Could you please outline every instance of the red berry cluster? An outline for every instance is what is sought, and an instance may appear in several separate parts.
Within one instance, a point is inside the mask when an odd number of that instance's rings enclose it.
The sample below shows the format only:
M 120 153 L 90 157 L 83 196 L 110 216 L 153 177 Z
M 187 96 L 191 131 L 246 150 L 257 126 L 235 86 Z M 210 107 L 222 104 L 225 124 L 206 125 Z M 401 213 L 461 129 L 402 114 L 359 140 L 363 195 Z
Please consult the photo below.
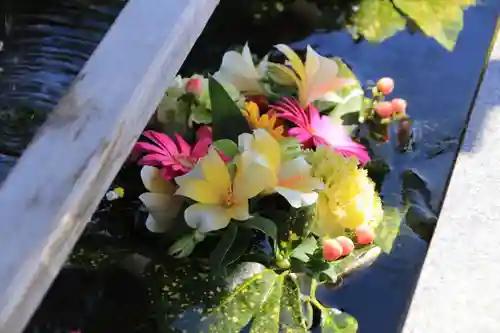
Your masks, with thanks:
M 374 107 L 374 109 L 378 116 L 383 119 L 387 119 L 392 117 L 396 115 L 400 116 L 404 116 L 406 113 L 407 104 L 406 100 L 400 98 L 396 98 L 391 101 L 382 101 L 377 103 Z M 380 79 L 377 83 L 376 87 L 378 91 L 385 96 L 391 94 L 394 88 L 394 79 L 387 77 Z
M 352 253 L 355 247 L 354 241 L 345 236 L 340 236 L 334 239 L 328 239 L 324 241 L 322 251 L 323 249 L 323 258 L 327 261 L 335 261 L 341 257 L 346 256 Z M 371 227 L 367 226 L 360 226 L 355 230 L 355 234 L 356 242 L 361 245 L 367 245 L 372 243 L 375 237 L 375 232 Z

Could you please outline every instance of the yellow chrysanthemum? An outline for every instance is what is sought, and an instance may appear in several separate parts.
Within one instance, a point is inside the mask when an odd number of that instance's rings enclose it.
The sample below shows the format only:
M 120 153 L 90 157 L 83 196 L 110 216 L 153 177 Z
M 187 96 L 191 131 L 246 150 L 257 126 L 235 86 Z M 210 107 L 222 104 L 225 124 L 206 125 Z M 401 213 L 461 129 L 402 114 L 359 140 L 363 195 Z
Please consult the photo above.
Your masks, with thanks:
M 275 115 L 271 116 L 268 114 L 260 115 L 260 111 L 258 105 L 254 102 L 247 102 L 244 109 L 242 110 L 243 114 L 247 120 L 250 125 L 252 129 L 256 129 L 261 128 L 266 130 L 277 140 L 283 139 L 284 126 L 277 124 L 277 118 Z
M 325 185 L 324 189 L 320 192 L 317 204 L 316 220 L 312 231 L 318 235 L 333 237 L 343 234 L 346 229 L 354 229 L 362 225 L 369 225 L 375 228 L 383 217 L 383 212 L 381 200 L 375 189 L 375 185 L 368 175 L 366 170 L 358 168 L 358 161 L 354 158 L 347 158 L 325 146 L 320 146 L 316 152 L 311 153 L 310 160 L 312 164 L 314 176 L 322 179 Z

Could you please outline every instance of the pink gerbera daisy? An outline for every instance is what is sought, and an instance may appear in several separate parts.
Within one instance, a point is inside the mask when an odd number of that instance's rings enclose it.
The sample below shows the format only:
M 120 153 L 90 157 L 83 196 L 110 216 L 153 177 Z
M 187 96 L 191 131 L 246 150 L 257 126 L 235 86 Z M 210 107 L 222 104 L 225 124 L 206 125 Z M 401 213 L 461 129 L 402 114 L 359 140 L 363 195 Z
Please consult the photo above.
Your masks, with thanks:
M 198 160 L 206 155 L 212 142 L 212 134 L 210 128 L 204 126 L 198 130 L 197 134 L 198 140 L 192 148 L 180 135 L 175 134 L 175 140 L 167 135 L 162 133 L 150 130 L 144 132 L 143 135 L 154 143 L 142 142 L 137 142 L 134 148 L 134 153 L 139 154 L 146 154 L 138 162 L 139 165 L 145 165 L 157 167 L 160 169 L 163 177 L 168 180 L 182 175 L 190 171 L 198 161 Z
M 279 117 L 288 120 L 297 126 L 288 130 L 288 135 L 296 138 L 307 148 L 316 147 L 320 145 L 329 145 L 336 151 L 346 156 L 356 156 L 362 165 L 368 162 L 370 158 L 365 147 L 351 139 L 344 129 L 342 125 L 334 124 L 328 116 L 322 116 L 317 108 L 310 104 L 304 109 L 298 101 L 285 98 L 282 102 L 273 107 Z

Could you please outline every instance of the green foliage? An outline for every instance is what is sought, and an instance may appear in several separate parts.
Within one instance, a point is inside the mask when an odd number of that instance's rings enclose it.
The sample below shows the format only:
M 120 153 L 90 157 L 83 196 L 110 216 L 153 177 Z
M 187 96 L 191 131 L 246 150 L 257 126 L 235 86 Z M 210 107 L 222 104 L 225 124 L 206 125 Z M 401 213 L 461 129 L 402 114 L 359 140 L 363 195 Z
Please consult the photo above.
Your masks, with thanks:
M 237 155 L 238 151 L 238 147 L 236 143 L 228 139 L 222 139 L 214 142 L 213 141 L 213 146 L 219 151 L 223 153 L 225 155 L 229 157 L 233 158 Z
M 278 232 L 276 224 L 271 220 L 260 216 L 256 216 L 251 219 L 247 221 L 245 221 L 242 225 L 243 227 L 248 228 L 255 229 L 260 231 L 270 238 L 276 243 L 277 241 Z
M 237 142 L 239 134 L 246 132 L 250 132 L 250 128 L 247 121 L 243 115 L 240 109 L 220 83 L 213 78 L 209 77 L 209 90 L 212 112 L 213 140 L 228 139 Z
M 249 323 L 252 318 L 259 312 L 261 308 L 266 302 L 276 283 L 278 276 L 273 270 L 266 270 L 261 273 L 257 274 L 237 287 L 235 291 L 222 300 L 220 304 L 209 311 L 207 315 L 201 319 L 200 328 L 197 332 L 223 333 L 230 332 L 238 332 Z
M 359 9 L 353 17 L 352 31 L 355 36 L 360 35 L 364 36 L 367 40 L 379 42 L 384 40 L 392 36 L 397 32 L 404 29 L 406 21 L 404 15 L 416 23 L 423 32 L 434 39 L 449 51 L 453 50 L 459 34 L 463 27 L 463 11 L 467 7 L 475 4 L 475 0 L 393 0 L 392 3 L 388 0 L 362 0 Z
M 390 207 L 384 209 L 384 218 L 375 231 L 375 238 L 374 243 L 381 248 L 384 252 L 389 253 L 392 249 L 393 244 L 395 239 L 399 233 L 400 228 L 402 220 L 406 214 L 407 209 L 401 211 L 397 208 Z
M 302 240 L 298 246 L 294 248 L 292 252 L 291 257 L 299 260 L 305 263 L 307 263 L 310 259 L 310 258 L 318 248 L 318 244 L 316 239 L 312 236 L 311 236 Z
M 382 41 L 392 36 L 399 31 L 404 29 L 406 21 L 395 9 L 390 0 L 362 0 L 359 9 L 353 18 L 353 22 L 352 33 L 355 35 L 361 35 L 366 39 L 370 41 Z
M 358 329 L 358 324 L 355 318 L 347 314 L 335 309 L 322 309 L 321 333 L 356 333 Z

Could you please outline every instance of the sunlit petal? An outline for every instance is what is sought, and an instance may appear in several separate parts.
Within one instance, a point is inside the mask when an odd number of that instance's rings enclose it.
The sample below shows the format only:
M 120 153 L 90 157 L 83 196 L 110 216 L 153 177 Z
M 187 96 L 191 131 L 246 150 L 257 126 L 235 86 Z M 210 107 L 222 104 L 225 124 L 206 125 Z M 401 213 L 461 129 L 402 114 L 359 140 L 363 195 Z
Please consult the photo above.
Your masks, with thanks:
M 284 44 L 279 44 L 275 46 L 275 47 L 286 56 L 290 63 L 290 65 L 295 72 L 296 72 L 298 76 L 301 80 L 305 80 L 307 76 L 306 73 L 304 65 L 302 61 L 298 55 L 288 46 Z
M 172 181 L 168 181 L 164 179 L 161 175 L 160 169 L 150 166 L 145 166 L 141 169 L 141 173 L 140 173 L 144 186 L 148 191 L 158 193 L 163 193 L 171 195 L 175 192 L 176 188 Z
M 186 209 L 184 214 L 186 223 L 192 228 L 197 230 L 202 233 L 206 233 L 212 231 L 219 230 L 224 228 L 228 225 L 230 221 L 230 217 L 227 211 L 222 207 L 217 205 L 213 205 L 201 204 L 197 203 L 190 206 Z
M 306 193 L 288 188 L 280 187 L 279 186 L 274 189 L 280 194 L 289 202 L 292 207 L 297 208 L 309 206 L 315 203 L 318 197 L 318 193 L 314 192 L 310 192 Z
M 214 187 L 208 182 L 204 180 L 195 180 L 192 179 L 188 180 L 184 180 L 177 191 L 176 190 L 176 195 L 180 195 L 184 196 L 201 203 L 206 204 L 216 204 L 221 200 L 219 189 Z
M 256 196 L 266 188 L 273 187 L 276 182 L 276 177 L 271 171 L 271 170 L 257 163 L 252 163 L 251 159 L 251 155 L 243 154 L 239 156 L 237 163 L 237 172 L 233 184 L 233 192 L 234 200 L 238 203 L 249 199 Z
M 211 148 L 206 156 L 202 159 L 200 161 L 204 178 L 210 185 L 213 191 L 217 193 L 219 197 L 227 193 L 231 185 L 231 181 L 229 172 L 225 164 L 215 149 L 216 148 Z

